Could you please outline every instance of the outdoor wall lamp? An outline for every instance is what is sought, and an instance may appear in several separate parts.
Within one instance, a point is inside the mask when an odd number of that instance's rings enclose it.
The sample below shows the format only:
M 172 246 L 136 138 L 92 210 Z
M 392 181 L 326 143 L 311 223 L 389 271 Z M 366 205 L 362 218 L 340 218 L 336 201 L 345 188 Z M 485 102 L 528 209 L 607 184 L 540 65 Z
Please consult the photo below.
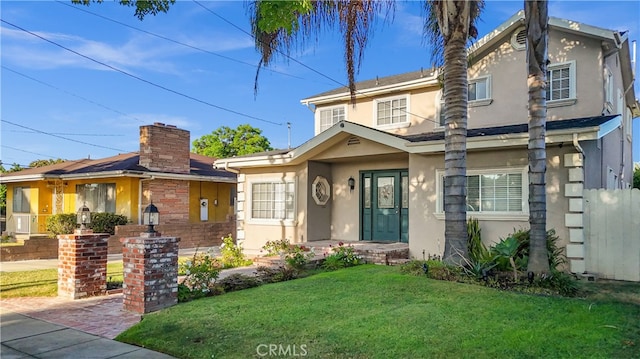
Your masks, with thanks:
M 156 232 L 154 228 L 155 225 L 159 224 L 159 212 L 157 207 L 151 202 L 143 211 L 143 224 L 148 226 L 146 233 L 154 233 Z
M 348 180 L 348 184 L 350 191 L 353 191 L 355 187 L 355 181 L 353 177 L 350 177 Z
M 80 226 L 80 230 L 85 230 L 87 229 L 86 225 L 91 223 L 91 214 L 90 209 L 86 206 L 86 202 L 85 202 L 82 207 L 81 206 L 77 212 L 77 222 Z

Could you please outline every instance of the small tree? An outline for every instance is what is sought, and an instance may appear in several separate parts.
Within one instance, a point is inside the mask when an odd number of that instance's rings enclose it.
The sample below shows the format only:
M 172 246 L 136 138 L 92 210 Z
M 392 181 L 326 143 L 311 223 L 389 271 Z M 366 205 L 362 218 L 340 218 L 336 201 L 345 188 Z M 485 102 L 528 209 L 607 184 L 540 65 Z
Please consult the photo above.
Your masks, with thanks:
M 640 164 L 636 163 L 634 166 L 633 179 L 633 188 L 635 188 L 640 189 Z
M 240 155 L 245 155 L 272 150 L 269 140 L 263 136 L 261 130 L 253 127 L 248 124 L 240 125 L 235 129 L 225 126 L 220 127 L 210 134 L 201 137 L 193 141 L 193 151 L 196 153 L 217 158 L 227 158 Z

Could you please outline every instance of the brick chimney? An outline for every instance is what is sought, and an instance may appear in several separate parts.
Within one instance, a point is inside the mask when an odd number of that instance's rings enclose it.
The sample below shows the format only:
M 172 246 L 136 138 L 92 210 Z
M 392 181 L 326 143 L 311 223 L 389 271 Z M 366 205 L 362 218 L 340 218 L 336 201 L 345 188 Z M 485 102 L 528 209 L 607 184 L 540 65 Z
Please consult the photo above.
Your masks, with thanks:
M 166 172 L 188 174 L 190 171 L 190 131 L 179 129 L 175 126 L 165 124 L 156 122 L 152 125 L 140 126 L 140 139 L 139 164 L 149 169 L 149 170 Z

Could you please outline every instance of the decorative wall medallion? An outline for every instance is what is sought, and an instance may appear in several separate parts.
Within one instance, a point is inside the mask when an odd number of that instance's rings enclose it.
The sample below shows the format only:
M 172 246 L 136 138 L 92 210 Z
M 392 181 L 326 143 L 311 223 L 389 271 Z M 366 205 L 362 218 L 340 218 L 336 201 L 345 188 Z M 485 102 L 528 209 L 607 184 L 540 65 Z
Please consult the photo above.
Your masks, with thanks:
M 317 205 L 325 205 L 330 198 L 331 193 L 331 189 L 328 181 L 325 177 L 317 176 L 312 184 L 312 196 L 314 200 Z

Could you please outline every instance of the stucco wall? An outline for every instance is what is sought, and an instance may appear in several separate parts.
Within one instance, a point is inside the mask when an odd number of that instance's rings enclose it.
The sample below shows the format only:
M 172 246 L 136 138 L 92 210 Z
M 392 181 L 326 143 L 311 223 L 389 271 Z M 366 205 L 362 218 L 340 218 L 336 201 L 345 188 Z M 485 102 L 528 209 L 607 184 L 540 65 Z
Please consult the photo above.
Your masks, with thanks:
M 280 167 L 257 169 L 247 169 L 245 173 L 238 175 L 238 238 L 242 240 L 247 253 L 258 253 L 267 241 L 274 240 L 286 239 L 293 243 L 297 243 L 305 241 L 307 237 L 307 200 L 313 200 L 300 193 L 307 193 L 308 174 L 306 165 L 284 168 Z M 288 180 L 294 181 L 296 190 L 296 211 L 294 220 L 255 220 L 251 218 L 251 184 L 255 182 L 269 182 Z
M 331 238 L 331 209 L 334 199 L 333 193 L 325 205 L 320 205 L 316 204 L 312 196 L 313 186 L 313 182 L 318 175 L 326 178 L 331 186 L 334 182 L 332 176 L 330 164 L 320 162 L 310 161 L 308 165 L 308 186 L 305 194 L 307 198 L 307 214 L 308 218 L 314 218 L 308 224 L 306 237 L 306 241 L 326 240 Z M 302 196 L 304 192 L 299 192 Z
M 410 201 L 409 216 L 410 220 L 409 235 L 410 255 L 416 258 L 422 258 L 423 252 L 427 255 L 442 255 L 444 251 L 444 219 L 438 219 L 435 214 L 437 209 L 436 170 L 444 170 L 444 158 L 440 155 L 411 155 L 409 160 L 410 164 L 409 175 L 409 189 Z M 565 244 L 568 240 L 568 231 L 564 224 L 564 214 L 568 209 L 568 202 L 563 196 L 564 186 L 568 178 L 568 171 L 562 165 L 563 155 L 572 149 L 566 147 L 560 148 L 556 146 L 547 148 L 547 229 L 554 228 Z M 507 151 L 495 151 L 473 152 L 468 154 L 467 165 L 469 170 L 476 169 L 523 168 L 527 166 L 527 149 L 514 149 Z M 490 219 L 486 216 L 476 215 L 480 220 L 483 241 L 487 244 L 491 244 L 505 237 L 515 229 L 528 228 L 528 219 Z M 524 180 L 527 187 L 527 180 L 525 176 Z
M 335 240 L 350 241 L 358 241 L 360 238 L 359 199 L 360 188 L 359 177 L 360 171 L 370 171 L 387 169 L 392 170 L 407 169 L 409 165 L 408 156 L 403 158 L 388 160 L 359 162 L 343 163 L 336 163 L 332 165 L 332 176 L 334 180 L 332 193 L 334 198 L 332 209 L 331 234 L 331 239 Z M 356 186 L 352 192 L 348 187 L 348 182 L 349 177 L 353 177 L 356 182 Z
M 226 221 L 228 217 L 234 214 L 234 207 L 231 201 L 231 192 L 235 184 L 211 182 L 193 181 L 189 181 L 189 223 L 198 223 L 202 222 L 200 216 L 200 199 L 208 199 L 208 217 L 207 221 L 216 222 Z

